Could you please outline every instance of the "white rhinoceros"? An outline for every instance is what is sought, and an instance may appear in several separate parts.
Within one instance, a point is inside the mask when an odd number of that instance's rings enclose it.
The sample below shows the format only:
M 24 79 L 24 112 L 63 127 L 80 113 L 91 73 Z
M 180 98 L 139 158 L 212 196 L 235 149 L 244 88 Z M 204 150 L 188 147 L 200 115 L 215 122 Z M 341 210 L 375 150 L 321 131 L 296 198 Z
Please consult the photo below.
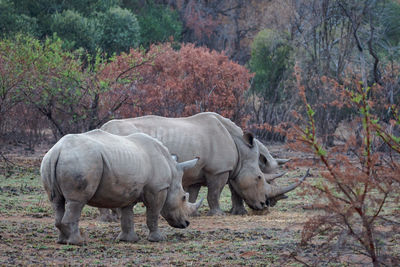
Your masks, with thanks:
M 167 148 L 154 138 L 142 133 L 133 134 L 125 137 L 115 135 L 99 130 L 95 130 L 81 134 L 72 134 L 64 136 L 45 154 L 41 166 L 41 175 L 44 186 L 55 212 L 55 224 L 59 231 L 58 242 L 78 245 L 84 242 L 79 230 L 78 225 L 82 209 L 85 204 L 96 207 L 105 208 L 121 208 L 121 230 L 117 240 L 133 242 L 139 240 L 134 231 L 133 220 L 133 206 L 138 202 L 143 202 L 146 207 L 147 225 L 150 231 L 148 241 L 159 241 L 165 238 L 158 228 L 158 218 L 160 213 L 172 227 L 183 228 L 189 226 L 188 215 L 196 210 L 200 204 L 193 204 L 188 202 L 188 195 L 182 188 L 182 179 L 183 171 L 194 166 L 198 159 L 181 163 L 177 163 L 171 156 Z
M 182 160 L 187 160 L 196 157 L 200 158 L 196 167 L 184 173 L 182 182 L 184 189 L 188 191 L 190 202 L 196 202 L 200 186 L 208 186 L 207 198 L 210 208 L 209 215 L 222 214 L 219 203 L 220 194 L 225 184 L 229 183 L 232 193 L 232 203 L 233 207 L 231 211 L 234 215 L 246 213 L 242 199 L 253 209 L 260 210 L 284 197 L 285 193 L 295 188 L 300 182 L 291 185 L 287 187 L 279 187 L 268 184 L 264 177 L 264 172 L 271 172 L 280 164 L 288 160 L 277 160 L 272 157 L 265 146 L 253 137 L 252 133 L 245 133 L 230 120 L 225 118 L 218 114 L 209 112 L 204 112 L 187 118 L 168 118 L 150 115 L 142 117 L 118 120 L 112 120 L 104 124 L 100 129 L 118 135 L 127 135 L 138 131 L 146 133 L 160 140 L 169 150 L 172 154 L 176 154 Z

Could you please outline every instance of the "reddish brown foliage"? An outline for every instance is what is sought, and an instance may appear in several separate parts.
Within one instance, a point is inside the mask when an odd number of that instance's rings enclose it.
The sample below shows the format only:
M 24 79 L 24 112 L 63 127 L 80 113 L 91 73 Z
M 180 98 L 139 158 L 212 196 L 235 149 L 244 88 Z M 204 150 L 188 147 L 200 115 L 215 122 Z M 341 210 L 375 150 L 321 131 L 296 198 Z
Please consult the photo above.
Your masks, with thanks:
M 395 265 L 400 259 L 394 248 L 389 245 L 387 231 L 398 231 L 398 216 L 392 205 L 400 201 L 399 182 L 400 173 L 399 154 L 392 154 L 399 145 L 400 139 L 379 124 L 375 119 L 380 112 L 375 112 L 374 107 L 379 107 L 375 99 L 369 96 L 379 96 L 382 92 L 382 87 L 374 86 L 370 89 L 365 88 L 355 80 L 348 80 L 346 86 L 330 81 L 334 87 L 333 91 L 341 101 L 341 107 L 346 106 L 358 112 L 354 120 L 363 126 L 357 133 L 356 128 L 344 146 L 338 146 L 328 152 L 323 147 L 316 128 L 315 112 L 307 100 L 304 88 L 301 83 L 299 72 L 296 73 L 299 89 L 299 93 L 307 109 L 307 117 L 301 127 L 295 125 L 296 133 L 291 132 L 292 142 L 289 147 L 296 150 L 313 151 L 322 164 L 323 169 L 320 173 L 319 179 L 309 184 L 304 194 L 314 196 L 314 207 L 318 207 L 324 211 L 321 215 L 312 218 L 305 224 L 302 236 L 302 244 L 307 245 L 313 238 L 322 234 L 327 237 L 316 247 L 322 252 L 330 247 L 328 244 L 334 241 L 340 246 L 349 246 L 356 253 L 368 255 L 375 267 L 384 264 Z M 393 149 L 390 153 L 378 152 L 372 142 L 379 136 Z M 395 114 L 394 119 L 400 124 L 400 118 Z M 383 230 L 378 227 L 383 225 L 387 229 Z M 398 111 L 398 106 L 393 108 Z
M 11 49 L 20 53 L 18 59 L 6 50 L 12 48 L 13 42 L 5 43 L 0 55 L 0 75 L 4 80 L 0 93 L 0 132 L 2 141 L 18 133 L 22 139 L 28 139 L 31 147 L 41 136 L 43 129 L 51 128 L 55 137 L 59 138 L 65 134 L 86 131 L 99 127 L 107 120 L 117 117 L 134 117 L 150 114 L 174 117 L 191 115 L 203 111 L 215 111 L 243 126 L 247 118 L 244 114 L 244 92 L 249 88 L 251 75 L 246 68 L 231 61 L 223 54 L 190 44 L 183 44 L 179 50 L 174 50 L 170 44 L 154 45 L 147 51 L 132 49 L 129 54 L 124 54 L 108 60 L 98 56 L 85 65 L 76 55 L 63 51 L 59 40 L 49 40 L 44 44 L 23 39 L 19 44 L 23 48 Z
M 179 50 L 174 50 L 170 44 L 153 45 L 147 53 L 140 53 L 134 50 L 129 53 L 120 56 L 106 68 L 108 72 L 120 77 L 123 72 L 123 79 L 129 82 L 130 89 L 133 94 L 132 105 L 126 106 L 118 112 L 121 117 L 131 117 L 152 114 L 171 117 L 186 116 L 205 111 L 213 111 L 231 119 L 243 126 L 245 122 L 244 109 L 244 93 L 249 87 L 249 81 L 252 76 L 246 68 L 231 61 L 223 54 L 200 47 L 196 47 L 192 44 L 183 44 Z M 141 65 L 128 71 L 126 71 L 132 63 Z

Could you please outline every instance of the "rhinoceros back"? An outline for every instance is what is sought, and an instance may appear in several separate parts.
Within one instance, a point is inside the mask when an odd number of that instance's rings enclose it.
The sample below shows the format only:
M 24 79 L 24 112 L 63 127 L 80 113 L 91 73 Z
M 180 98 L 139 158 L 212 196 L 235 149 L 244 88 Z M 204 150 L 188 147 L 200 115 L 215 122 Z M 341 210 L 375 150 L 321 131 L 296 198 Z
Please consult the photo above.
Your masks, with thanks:
M 157 188 L 169 183 L 172 178 L 171 165 L 173 161 L 165 147 L 153 138 L 140 134 L 124 137 L 118 136 L 99 130 L 95 130 L 84 134 L 68 135 L 62 138 L 45 156 L 42 162 L 41 170 L 43 183 L 50 200 L 59 197 L 83 202 L 93 206 L 104 207 L 119 207 L 127 205 L 138 200 L 144 187 Z
M 235 144 L 229 133 L 225 127 L 214 115 L 216 113 L 206 113 L 184 118 L 168 118 L 151 115 L 142 117 L 119 120 L 113 120 L 107 123 L 101 128 L 114 134 L 129 131 L 129 129 L 137 129 L 158 139 L 169 149 L 170 153 L 178 155 L 179 161 L 184 161 L 192 159 L 195 157 L 200 157 L 197 167 L 185 173 L 184 180 L 189 176 L 193 177 L 201 175 L 200 171 L 205 171 L 209 173 L 220 173 L 232 170 L 237 162 L 237 153 Z

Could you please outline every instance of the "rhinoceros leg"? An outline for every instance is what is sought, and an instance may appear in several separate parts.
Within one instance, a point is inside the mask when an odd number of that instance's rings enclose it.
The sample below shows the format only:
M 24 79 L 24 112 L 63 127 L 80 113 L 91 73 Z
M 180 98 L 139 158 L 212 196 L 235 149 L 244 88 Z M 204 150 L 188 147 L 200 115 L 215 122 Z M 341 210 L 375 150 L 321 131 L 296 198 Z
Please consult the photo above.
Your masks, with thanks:
M 62 244 L 66 244 L 67 242 L 67 235 L 62 231 L 61 222 L 65 212 L 65 201 L 63 198 L 62 200 L 58 200 L 52 203 L 54 212 L 55 212 L 55 226 L 58 228 L 59 232 L 59 236 L 57 242 L 57 243 Z
M 196 202 L 201 186 L 202 185 L 196 184 L 189 186 L 186 189 L 185 187 L 185 191 L 189 193 L 189 202 L 194 203 Z
M 229 184 L 228 182 L 231 193 L 232 207 L 230 211 L 231 214 L 236 215 L 242 215 L 247 214 L 247 211 L 244 206 L 244 202 L 242 198 L 237 194 L 230 183 Z
M 121 241 L 132 242 L 136 242 L 140 239 L 134 231 L 133 216 L 133 204 L 128 206 L 120 209 L 121 213 L 121 231 L 117 238 L 117 240 Z
M 65 235 L 67 244 L 81 245 L 86 241 L 82 237 L 79 230 L 79 220 L 81 213 L 82 209 L 85 204 L 77 201 L 67 200 L 65 208 L 65 212 L 60 224 L 60 231 Z M 60 240 L 63 241 L 65 240 Z
M 206 175 L 206 180 L 208 189 L 207 198 L 210 209 L 210 210 L 207 215 L 211 216 L 214 215 L 224 215 L 225 213 L 220 209 L 219 200 L 222 191 L 228 180 L 229 174 L 230 173 L 226 172 L 221 174 L 215 175 Z
M 167 238 L 160 231 L 158 227 L 158 219 L 162 208 L 165 202 L 167 195 L 167 190 L 163 190 L 157 193 L 145 192 L 144 195 L 144 203 L 146 207 L 146 222 L 149 229 L 149 234 L 147 239 L 152 242 L 156 242 L 165 240 Z
M 189 202 L 194 203 L 196 202 L 201 186 L 202 185 L 196 184 L 189 186 L 186 188 L 185 189 L 189 194 Z M 192 216 L 200 216 L 200 215 L 197 209 L 196 211 L 189 215 Z

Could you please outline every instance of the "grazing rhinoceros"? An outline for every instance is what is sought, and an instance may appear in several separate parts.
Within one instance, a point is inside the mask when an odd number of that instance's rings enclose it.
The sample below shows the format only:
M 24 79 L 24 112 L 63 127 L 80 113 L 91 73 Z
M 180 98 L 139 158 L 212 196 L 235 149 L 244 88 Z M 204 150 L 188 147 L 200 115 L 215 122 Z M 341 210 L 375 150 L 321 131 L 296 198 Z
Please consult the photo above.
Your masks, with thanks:
M 133 206 L 138 202 L 143 202 L 147 209 L 147 225 L 150 231 L 148 241 L 159 241 L 165 238 L 158 228 L 158 218 L 160 213 L 172 227 L 183 228 L 189 226 L 188 215 L 193 212 L 199 207 L 200 203 L 194 204 L 188 202 L 188 195 L 182 188 L 182 179 L 183 171 L 194 166 L 198 159 L 177 163 L 171 156 L 167 148 L 154 138 L 142 133 L 133 134 L 125 137 L 118 136 L 99 130 L 94 130 L 86 133 L 68 135 L 59 140 L 44 156 L 41 166 L 41 175 L 44 187 L 55 211 L 55 224 L 59 231 L 58 243 L 79 245 L 84 242 L 78 228 L 78 224 L 82 209 L 85 204 L 96 207 L 109 208 L 121 208 L 121 231 L 117 239 L 123 241 L 136 242 L 138 238 L 134 231 L 133 220 Z
M 287 160 L 275 160 L 269 153 L 266 147 L 253 137 L 252 133 L 245 133 L 230 120 L 215 113 L 206 112 L 184 118 L 168 118 L 156 116 L 148 116 L 118 120 L 112 120 L 104 124 L 101 129 L 114 134 L 125 135 L 139 131 L 146 133 L 158 139 L 169 149 L 172 154 L 176 154 L 182 160 L 187 160 L 194 157 L 200 158 L 196 167 L 184 173 L 182 182 L 183 186 L 189 193 L 189 202 L 196 202 L 200 186 L 208 186 L 208 192 L 207 197 L 210 208 L 209 215 L 222 214 L 219 203 L 220 195 L 224 185 L 228 182 L 232 191 L 232 201 L 233 207 L 231 211 L 234 215 L 246 213 L 242 199 L 247 203 L 250 208 L 258 210 L 263 209 L 270 203 L 274 203 L 276 199 L 284 198 L 284 194 L 298 186 L 299 182 L 287 187 L 279 187 L 268 184 L 264 178 L 264 172 L 270 172 Z

